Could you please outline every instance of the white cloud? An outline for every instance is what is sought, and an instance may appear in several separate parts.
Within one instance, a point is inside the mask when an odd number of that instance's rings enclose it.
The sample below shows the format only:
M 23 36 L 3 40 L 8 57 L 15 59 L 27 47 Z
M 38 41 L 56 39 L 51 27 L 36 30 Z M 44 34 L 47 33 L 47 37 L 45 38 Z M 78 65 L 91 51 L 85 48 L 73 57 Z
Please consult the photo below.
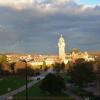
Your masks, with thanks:
M 6 1 L 5 0 L 0 0 L 0 6 L 7 6 L 7 7 L 17 8 L 17 9 L 23 9 L 23 8 L 26 8 L 31 6 L 36 6 L 37 7 L 37 6 L 40 6 L 41 7 L 42 6 L 42 7 L 46 7 L 47 8 L 49 6 L 50 7 L 51 6 L 52 7 L 52 6 L 60 6 L 60 5 L 65 5 L 67 3 L 73 0 L 6 0 Z M 51 6 L 51 5 L 53 5 Z
M 3 0 L 0 0 L 0 6 L 5 6 L 14 8 L 21 9 L 26 7 L 32 4 L 33 2 L 34 4 L 34 0 L 5 0 L 7 1 Z
M 0 6 L 4 6 L 13 8 L 19 10 L 31 8 L 32 9 L 36 9 L 40 11 L 41 12 L 48 13 L 46 14 L 51 13 L 57 11 L 63 11 L 61 12 L 68 10 L 70 11 L 75 10 L 75 12 L 81 12 L 87 10 L 87 9 L 90 10 L 95 7 L 88 5 L 78 5 L 75 0 L 5 0 L 7 1 L 3 0 L 0 0 Z

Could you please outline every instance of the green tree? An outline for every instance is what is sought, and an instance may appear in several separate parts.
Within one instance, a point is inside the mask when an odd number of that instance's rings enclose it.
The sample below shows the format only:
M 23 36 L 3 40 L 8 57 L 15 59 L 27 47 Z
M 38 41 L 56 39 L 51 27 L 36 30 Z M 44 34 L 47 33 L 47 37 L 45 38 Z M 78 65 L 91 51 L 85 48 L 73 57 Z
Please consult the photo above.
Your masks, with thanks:
M 47 69 L 48 69 L 45 61 L 43 61 L 42 69 L 45 71 L 47 71 Z
M 74 48 L 71 50 L 71 54 L 73 52 L 78 53 L 80 50 L 78 48 Z
M 16 74 L 19 75 L 27 77 L 26 76 L 26 68 L 21 68 L 17 69 L 17 70 Z M 32 67 L 27 66 L 27 76 L 33 76 L 34 74 L 34 69 L 30 68 Z
M 65 63 L 63 61 L 61 64 L 61 70 L 64 71 L 65 69 Z
M 76 65 L 79 64 L 86 62 L 84 58 L 78 58 L 80 59 L 76 59 L 75 62 Z M 91 64 L 92 64 L 92 63 L 91 62 Z
M 53 66 L 53 70 L 57 72 L 60 72 L 61 68 L 60 67 L 60 63 L 55 63 Z
M 96 85 L 97 88 L 97 92 L 99 96 L 100 94 L 100 61 L 98 60 L 94 62 L 94 69 L 96 76 L 96 83 L 97 87 Z
M 55 63 L 53 66 L 53 70 L 57 72 L 64 71 L 65 67 L 65 66 L 64 62 L 60 63 Z
M 9 66 L 10 68 L 10 70 L 14 75 L 15 71 L 15 64 L 17 63 L 13 62 L 9 64 L 11 65 Z
M 7 56 L 3 54 L 0 54 L 0 74 L 3 74 L 4 70 L 3 68 L 3 64 L 6 64 L 7 62 Z
M 1 54 L 0 57 L 0 63 L 3 63 L 7 62 L 7 56 L 3 54 Z
M 85 85 L 90 82 L 94 81 L 95 77 L 95 75 L 93 71 L 93 67 L 91 62 L 87 62 L 81 59 L 78 59 L 74 65 L 72 66 L 74 67 L 69 68 L 68 73 L 70 75 L 71 79 L 71 83 L 73 83 L 81 87 Z
M 42 81 L 40 86 L 40 90 L 41 89 L 45 91 L 47 91 L 51 94 L 57 94 L 63 92 L 61 91 L 65 89 L 65 85 L 64 80 L 61 76 L 49 73 Z

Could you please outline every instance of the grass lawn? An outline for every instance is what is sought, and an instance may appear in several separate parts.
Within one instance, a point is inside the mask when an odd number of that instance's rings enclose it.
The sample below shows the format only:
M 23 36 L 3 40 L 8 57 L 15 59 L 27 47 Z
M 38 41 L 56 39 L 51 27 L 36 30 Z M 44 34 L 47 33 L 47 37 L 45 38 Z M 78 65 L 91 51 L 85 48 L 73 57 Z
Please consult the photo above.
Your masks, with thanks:
M 55 95 L 51 95 L 47 92 L 43 91 L 39 88 L 39 84 L 42 82 L 40 82 L 32 86 L 32 88 L 29 88 L 28 91 L 28 96 L 31 97 L 46 97 L 50 96 L 50 97 Z M 17 94 L 16 97 L 24 97 L 26 95 L 26 91 L 24 91 L 22 92 Z M 58 94 L 57 97 L 60 96 L 66 96 L 63 94 Z
M 40 82 L 41 83 L 41 80 L 38 84 L 37 82 L 36 84 L 31 87 L 33 88 L 29 88 L 28 91 L 28 96 L 31 97 L 31 96 L 36 97 L 44 97 L 45 96 L 46 97 L 51 96 L 48 92 L 42 91 L 39 87 Z M 67 73 L 60 73 L 60 77 L 61 75 L 65 80 L 66 83 L 69 78 L 66 74 Z M 17 94 L 16 97 L 24 97 L 26 95 L 26 91 L 24 91 L 22 92 Z M 64 94 L 59 95 L 59 94 L 56 96 L 64 96 Z
M 49 93 L 45 92 L 41 90 L 40 90 L 39 86 L 40 82 L 32 86 L 32 88 L 29 88 L 28 91 L 28 95 L 29 97 L 34 96 L 36 97 L 41 96 L 49 96 Z M 24 97 L 26 95 L 26 91 L 24 91 L 22 92 L 17 94 L 16 96 L 19 97 Z
M 9 90 L 10 91 L 14 90 L 23 85 L 24 85 L 26 80 L 25 79 L 25 78 L 18 76 L 10 76 L 6 77 L 0 80 L 0 95 L 7 93 L 8 93 L 8 89 L 9 88 L 12 90 Z

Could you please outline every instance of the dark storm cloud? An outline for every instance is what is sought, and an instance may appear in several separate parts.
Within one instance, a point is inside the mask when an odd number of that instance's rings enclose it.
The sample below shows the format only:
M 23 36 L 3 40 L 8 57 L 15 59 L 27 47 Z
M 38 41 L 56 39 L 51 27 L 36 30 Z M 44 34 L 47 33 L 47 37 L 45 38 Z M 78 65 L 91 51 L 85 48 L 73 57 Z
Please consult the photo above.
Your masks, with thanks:
M 34 7 L 28 8 L 29 9 L 18 10 L 7 7 L 0 7 L 0 51 L 9 52 L 22 52 L 41 53 L 56 53 L 57 51 L 57 44 L 59 36 L 58 33 L 63 34 L 66 42 L 66 49 L 67 51 L 72 48 L 76 47 L 82 50 L 100 50 L 100 39 L 99 41 L 100 33 L 100 7 L 90 8 L 83 11 L 81 6 L 75 4 L 75 5 L 72 6 L 76 9 L 70 8 L 70 9 L 66 7 L 57 8 L 57 11 L 50 10 L 45 11 L 44 8 L 42 9 Z

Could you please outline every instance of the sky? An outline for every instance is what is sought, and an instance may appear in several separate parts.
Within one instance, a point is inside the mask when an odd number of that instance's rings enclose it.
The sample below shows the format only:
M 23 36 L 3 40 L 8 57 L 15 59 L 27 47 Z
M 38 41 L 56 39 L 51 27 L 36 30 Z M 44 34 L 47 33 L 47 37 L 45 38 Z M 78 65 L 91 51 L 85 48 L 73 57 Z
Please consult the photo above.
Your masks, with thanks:
M 79 4 L 91 5 L 95 5 L 100 4 L 100 0 L 77 0 L 75 1 Z
M 73 48 L 78 48 L 83 51 L 100 51 L 100 0 L 0 0 L 0 48 L 0 52 L 3 53 L 10 53 L 8 52 L 15 53 L 26 53 L 47 54 L 57 54 L 58 52 L 58 47 L 57 43 L 60 36 L 62 34 L 65 40 L 66 46 L 66 52 L 68 52 Z

